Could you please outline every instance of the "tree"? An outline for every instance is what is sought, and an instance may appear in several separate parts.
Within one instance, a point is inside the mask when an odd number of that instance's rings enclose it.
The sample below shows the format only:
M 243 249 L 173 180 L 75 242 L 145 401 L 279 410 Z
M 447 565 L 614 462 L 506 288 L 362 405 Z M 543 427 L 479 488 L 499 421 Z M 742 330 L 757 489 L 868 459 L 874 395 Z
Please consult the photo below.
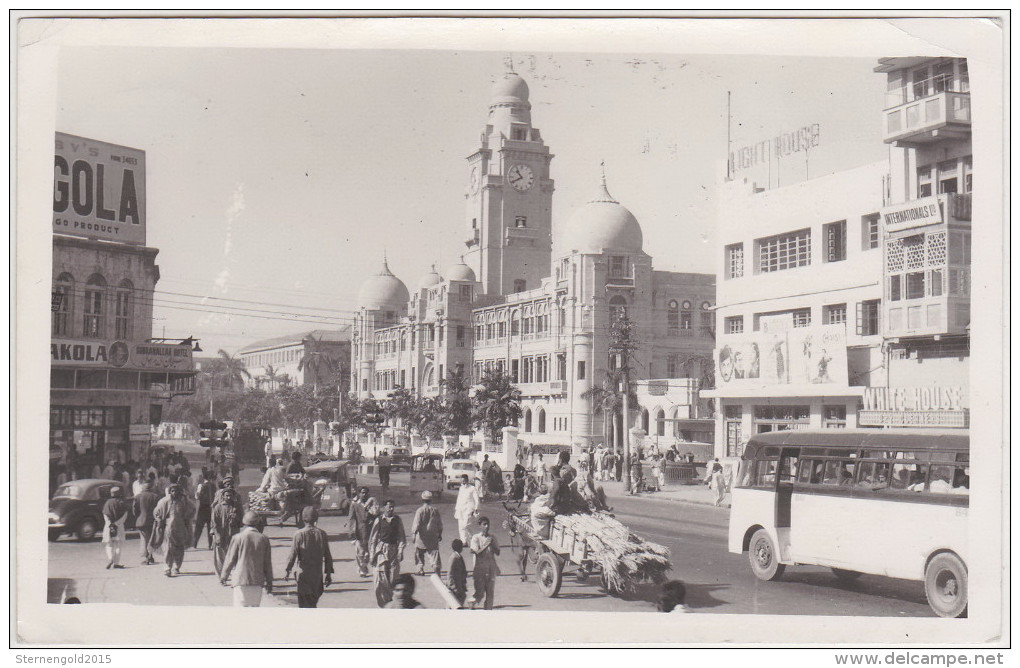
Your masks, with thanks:
M 470 389 L 462 372 L 448 372 L 447 377 L 440 380 L 440 400 L 438 408 L 443 424 L 443 435 L 454 435 L 467 434 L 471 432 L 473 423 Z
M 269 391 L 275 391 L 279 386 L 282 380 L 287 375 L 279 373 L 278 369 L 271 365 L 267 365 L 263 377 L 258 380 L 264 379 L 269 387 Z
M 406 428 L 413 426 L 413 419 L 415 415 L 416 405 L 416 395 L 410 390 L 401 386 L 397 386 L 388 394 L 383 408 L 385 416 L 395 427 L 397 423 Z
M 208 364 L 209 400 L 209 417 L 215 417 L 215 402 L 218 398 L 217 393 L 242 392 L 246 382 L 251 376 L 240 357 L 232 356 L 223 349 L 219 349 L 216 358 Z
M 472 415 L 474 424 L 483 429 L 493 442 L 501 440 L 501 431 L 504 427 L 518 424 L 522 411 L 520 403 L 521 393 L 508 375 L 496 369 L 485 374 L 473 398 L 473 411 Z
M 304 341 L 305 351 L 298 364 L 298 371 L 306 371 L 306 380 L 309 375 L 312 380 L 313 392 L 317 397 L 320 379 L 329 377 L 340 363 L 329 351 L 318 349 L 311 345 L 314 340 L 309 338 Z

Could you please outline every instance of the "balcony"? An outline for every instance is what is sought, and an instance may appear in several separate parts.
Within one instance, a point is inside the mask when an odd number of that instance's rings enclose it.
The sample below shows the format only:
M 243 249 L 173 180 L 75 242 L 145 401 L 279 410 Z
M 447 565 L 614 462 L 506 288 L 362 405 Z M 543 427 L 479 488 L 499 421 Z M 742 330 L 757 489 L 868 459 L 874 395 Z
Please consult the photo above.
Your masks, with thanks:
M 634 278 L 632 277 L 609 275 L 606 280 L 606 286 L 612 288 L 612 287 L 621 288 L 630 288 L 634 286 Z
M 948 138 L 962 138 L 969 135 L 971 126 L 969 80 L 941 77 L 909 85 L 890 92 L 887 98 L 888 107 L 885 112 L 884 142 L 907 146 L 918 146 Z

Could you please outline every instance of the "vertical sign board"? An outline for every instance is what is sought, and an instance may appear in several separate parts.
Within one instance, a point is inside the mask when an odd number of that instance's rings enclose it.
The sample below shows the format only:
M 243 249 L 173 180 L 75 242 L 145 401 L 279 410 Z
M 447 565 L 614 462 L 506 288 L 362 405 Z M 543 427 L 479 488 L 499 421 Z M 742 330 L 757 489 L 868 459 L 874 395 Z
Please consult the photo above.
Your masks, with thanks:
M 145 152 L 140 150 L 57 132 L 55 146 L 53 206 L 53 233 L 134 244 L 144 245 L 146 240 L 145 200 Z

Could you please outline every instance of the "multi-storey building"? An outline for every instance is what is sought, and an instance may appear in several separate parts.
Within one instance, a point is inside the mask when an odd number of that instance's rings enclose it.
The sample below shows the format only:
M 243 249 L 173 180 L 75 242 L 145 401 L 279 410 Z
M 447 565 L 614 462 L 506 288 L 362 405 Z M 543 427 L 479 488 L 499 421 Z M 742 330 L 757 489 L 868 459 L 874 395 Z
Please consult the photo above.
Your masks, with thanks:
M 890 145 L 889 186 L 886 205 L 882 210 L 883 236 L 882 280 L 884 293 L 882 329 L 888 345 L 888 382 L 865 395 L 864 425 L 968 427 L 969 394 L 972 161 L 970 99 L 967 60 L 960 58 L 884 58 L 874 70 L 887 76 L 887 99 L 883 117 L 884 141 Z
M 607 441 L 592 387 L 603 384 L 613 360 L 609 352 L 611 322 L 621 310 L 632 320 L 641 363 L 634 365 L 636 378 L 702 376 L 702 364 L 710 364 L 715 283 L 711 275 L 653 270 L 651 256 L 644 251 L 642 228 L 632 213 L 609 194 L 604 177 L 593 198 L 576 212 L 555 235 L 551 217 L 550 153 L 531 122 L 528 86 L 521 77 L 510 72 L 495 85 L 481 147 L 468 157 L 468 234 L 464 259 L 441 274 L 431 271 L 419 281 L 411 294 L 385 263 L 379 274 L 367 280 L 361 289 L 353 339 L 352 385 L 362 397 L 385 398 L 396 386 L 410 388 L 423 395 L 437 394 L 442 377 L 460 371 L 476 382 L 489 370 L 502 369 L 518 384 L 524 398 L 519 437 L 538 446 L 585 447 Z
M 156 259 L 158 249 L 145 246 L 144 152 L 57 132 L 56 140 L 51 331 L 50 458 L 75 467 L 98 462 L 139 460 L 151 444 L 151 427 L 160 423 L 163 408 L 173 395 L 194 392 L 193 339 L 152 340 L 153 295 L 160 274 Z
M 262 340 L 244 346 L 238 353 L 249 374 L 247 384 L 275 391 L 281 384 L 305 385 L 328 382 L 332 375 L 331 365 L 350 358 L 350 327 L 335 330 L 315 330 Z M 318 360 L 308 353 L 321 353 L 322 360 Z

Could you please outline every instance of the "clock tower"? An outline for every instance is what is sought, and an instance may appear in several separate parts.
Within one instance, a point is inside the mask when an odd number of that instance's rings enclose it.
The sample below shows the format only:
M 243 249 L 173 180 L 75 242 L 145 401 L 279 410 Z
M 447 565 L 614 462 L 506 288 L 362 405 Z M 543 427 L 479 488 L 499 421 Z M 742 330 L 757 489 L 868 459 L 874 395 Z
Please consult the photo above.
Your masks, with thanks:
M 486 294 L 503 295 L 539 287 L 542 279 L 551 274 L 551 200 L 555 185 L 548 172 L 552 156 L 543 142 L 539 130 L 532 127 L 528 85 L 518 74 L 508 71 L 493 87 L 487 123 L 480 139 L 480 147 L 467 158 L 468 172 L 465 263 L 473 269 Z

